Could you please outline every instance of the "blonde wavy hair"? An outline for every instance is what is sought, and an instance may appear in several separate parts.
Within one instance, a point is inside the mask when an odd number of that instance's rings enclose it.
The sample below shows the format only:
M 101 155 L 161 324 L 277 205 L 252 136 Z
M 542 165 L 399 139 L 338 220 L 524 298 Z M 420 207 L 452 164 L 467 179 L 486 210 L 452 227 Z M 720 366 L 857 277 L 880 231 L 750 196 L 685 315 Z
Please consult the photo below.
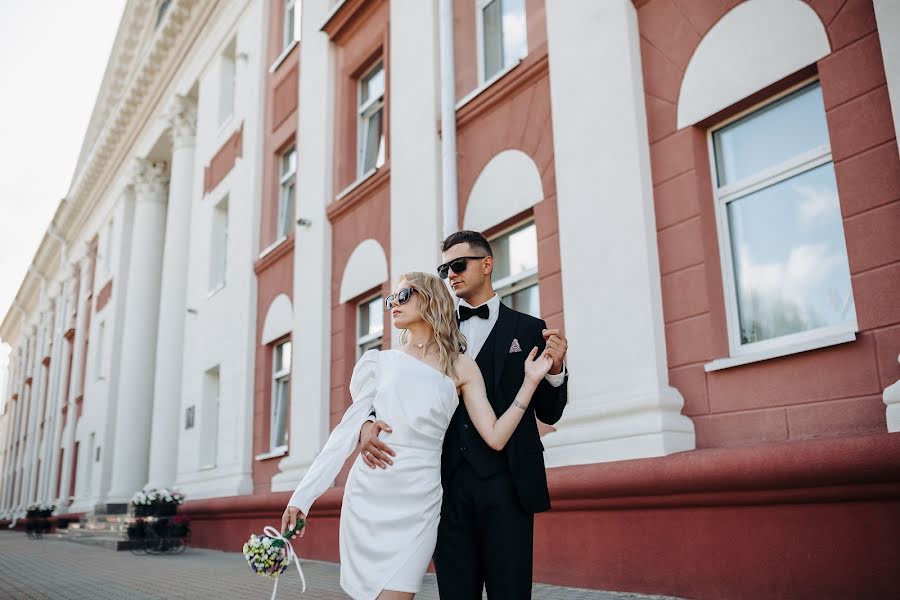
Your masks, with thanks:
M 439 360 L 444 374 L 455 380 L 456 376 L 453 364 L 457 356 L 466 351 L 467 343 L 458 326 L 454 302 L 445 284 L 435 275 L 423 272 L 408 272 L 401 277 L 420 297 L 418 304 L 421 318 L 433 328 L 439 353 Z M 400 335 L 401 343 L 406 344 L 409 340 L 409 330 L 403 330 Z

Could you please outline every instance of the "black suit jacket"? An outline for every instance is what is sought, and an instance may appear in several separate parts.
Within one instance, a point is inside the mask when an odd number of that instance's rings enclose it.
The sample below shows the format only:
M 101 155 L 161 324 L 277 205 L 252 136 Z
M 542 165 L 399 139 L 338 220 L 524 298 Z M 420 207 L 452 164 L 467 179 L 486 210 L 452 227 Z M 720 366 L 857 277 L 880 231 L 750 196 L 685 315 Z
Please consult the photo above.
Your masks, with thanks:
M 550 501 L 543 455 L 543 447 L 535 420 L 535 416 L 543 422 L 552 425 L 560 419 L 567 402 L 567 378 L 560 387 L 554 387 L 545 380 L 540 383 L 526 412 L 503 451 L 505 455 L 521 506 L 525 510 L 532 513 L 550 510 Z M 541 331 L 547 327 L 544 321 L 514 310 L 501 303 L 497 322 L 494 327 L 494 338 L 492 347 L 483 347 L 479 353 L 491 352 L 494 370 L 493 381 L 484 381 L 495 413 L 499 417 L 510 407 L 524 380 L 524 363 L 531 349 L 536 346 L 542 351 L 546 345 Z M 453 432 L 448 431 L 442 458 L 442 467 L 453 463 L 447 453 L 457 451 L 456 445 L 451 442 Z M 514 340 L 518 340 L 522 352 L 509 352 Z M 443 472 L 445 484 L 449 473 Z M 459 410 L 466 410 L 461 401 Z

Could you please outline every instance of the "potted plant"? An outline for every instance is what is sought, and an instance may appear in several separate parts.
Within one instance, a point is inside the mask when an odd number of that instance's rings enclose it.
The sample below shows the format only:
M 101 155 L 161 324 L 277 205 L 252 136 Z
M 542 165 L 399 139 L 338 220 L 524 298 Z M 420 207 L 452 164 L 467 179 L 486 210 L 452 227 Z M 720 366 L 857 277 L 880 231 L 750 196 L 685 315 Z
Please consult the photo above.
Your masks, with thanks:
M 173 518 L 170 523 L 170 535 L 174 537 L 185 537 L 189 535 L 190 531 L 190 519 L 185 515 L 178 515 Z
M 126 533 L 129 540 L 133 540 L 144 539 L 146 536 L 147 521 L 142 518 L 136 518 L 128 523 L 126 529 Z

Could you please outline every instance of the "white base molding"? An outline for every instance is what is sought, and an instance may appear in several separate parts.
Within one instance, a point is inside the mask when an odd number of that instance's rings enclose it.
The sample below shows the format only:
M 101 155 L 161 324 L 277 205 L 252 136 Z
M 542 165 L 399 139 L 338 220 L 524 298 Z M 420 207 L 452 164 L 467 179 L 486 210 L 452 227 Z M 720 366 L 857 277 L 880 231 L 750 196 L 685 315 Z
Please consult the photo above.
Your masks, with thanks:
M 626 398 L 607 396 L 599 396 L 571 401 L 555 430 L 542 437 L 545 448 L 545 463 L 548 468 L 660 456 L 695 449 L 695 436 L 693 423 L 690 418 L 681 414 L 684 399 L 675 388 L 668 387 L 660 391 Z

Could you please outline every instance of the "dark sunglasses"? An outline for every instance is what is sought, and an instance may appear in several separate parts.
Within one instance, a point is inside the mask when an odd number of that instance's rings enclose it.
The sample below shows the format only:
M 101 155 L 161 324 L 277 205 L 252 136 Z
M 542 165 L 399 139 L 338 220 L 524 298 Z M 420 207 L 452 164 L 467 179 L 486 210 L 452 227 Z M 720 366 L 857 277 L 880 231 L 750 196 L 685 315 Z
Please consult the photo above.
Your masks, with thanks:
M 449 269 L 451 269 L 458 274 L 464 272 L 466 269 L 468 260 L 483 259 L 487 256 L 463 256 L 465 257 L 460 257 L 446 263 L 442 264 L 437 267 L 437 273 L 441 279 L 446 279 L 449 273 Z
M 384 299 L 385 310 L 390 312 L 394 301 L 396 298 L 398 305 L 406 304 L 415 290 L 412 288 L 405 288 L 400 290 L 395 294 L 391 294 Z

